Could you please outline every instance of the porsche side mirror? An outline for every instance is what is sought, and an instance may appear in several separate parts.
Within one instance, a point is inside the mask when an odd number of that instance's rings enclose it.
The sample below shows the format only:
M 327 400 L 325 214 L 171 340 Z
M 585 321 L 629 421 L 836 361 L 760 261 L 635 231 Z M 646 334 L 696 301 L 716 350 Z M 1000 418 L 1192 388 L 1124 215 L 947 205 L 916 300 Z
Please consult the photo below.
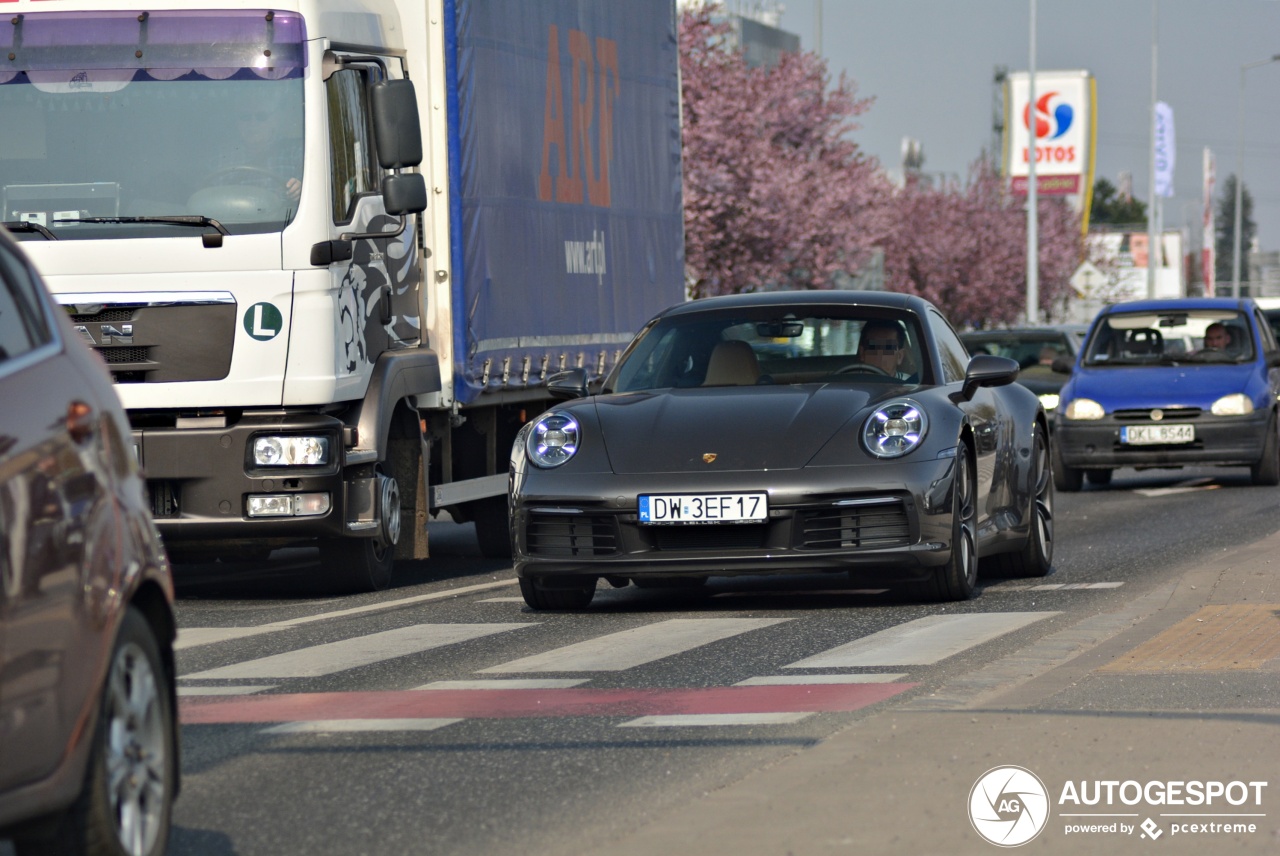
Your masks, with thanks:
M 961 393 L 963 400 L 970 400 L 979 387 L 993 387 L 1006 385 L 1014 381 L 1018 375 L 1020 368 L 1019 362 L 1008 358 L 991 355 L 977 355 L 972 358 L 968 365 Z
M 573 368 L 550 375 L 547 380 L 546 385 L 548 393 L 555 398 L 564 400 L 584 398 L 588 396 L 588 375 L 585 368 Z
M 1074 365 L 1074 358 L 1068 355 L 1060 355 L 1053 360 L 1051 367 L 1052 371 L 1056 373 L 1070 374 Z

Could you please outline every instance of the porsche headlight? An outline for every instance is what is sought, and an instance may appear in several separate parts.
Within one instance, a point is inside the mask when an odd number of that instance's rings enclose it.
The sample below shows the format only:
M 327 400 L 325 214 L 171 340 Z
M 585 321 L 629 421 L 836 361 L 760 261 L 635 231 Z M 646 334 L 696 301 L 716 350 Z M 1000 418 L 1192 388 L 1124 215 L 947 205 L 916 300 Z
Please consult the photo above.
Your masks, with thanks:
M 562 465 L 571 459 L 578 449 L 581 434 L 579 424 L 570 415 L 563 413 L 553 413 L 539 418 L 531 428 L 526 444 L 527 453 L 532 462 L 542 468 L 552 468 Z
M 896 458 L 909 453 L 921 443 L 927 431 L 927 419 L 923 410 L 912 401 L 895 401 L 881 407 L 871 414 L 864 425 L 862 434 L 865 447 L 872 455 L 882 458 Z
M 1065 417 L 1070 420 L 1088 421 L 1104 419 L 1105 414 L 1103 407 L 1095 401 L 1085 398 L 1076 398 L 1068 403 L 1064 412 Z
M 1224 416 L 1246 415 L 1254 411 L 1252 401 L 1243 394 L 1237 393 L 1221 397 L 1212 404 L 1211 411 L 1213 415 Z
M 1056 393 L 1043 393 L 1038 396 L 1043 408 L 1047 413 L 1055 410 L 1059 404 L 1060 396 Z

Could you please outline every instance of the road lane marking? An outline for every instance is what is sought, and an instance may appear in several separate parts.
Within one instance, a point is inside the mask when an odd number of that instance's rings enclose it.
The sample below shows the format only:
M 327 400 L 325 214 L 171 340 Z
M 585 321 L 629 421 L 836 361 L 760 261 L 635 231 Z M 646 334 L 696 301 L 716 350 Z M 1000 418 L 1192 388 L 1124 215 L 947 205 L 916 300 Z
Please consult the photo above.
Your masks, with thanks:
M 420 603 L 449 598 L 471 593 L 515 585 L 519 581 L 513 579 L 467 586 L 328 612 L 249 627 L 180 628 L 175 645 L 176 650 L 283 630 L 319 621 L 396 609 Z
M 189 679 L 249 679 L 317 677 L 495 634 L 536 626 L 537 622 L 526 623 L 446 624 L 419 624 L 309 647 L 216 668 L 184 676 Z
M 240 723 L 244 724 L 386 719 L 394 720 L 487 718 L 491 719 L 578 716 L 623 716 L 631 718 L 649 715 L 781 713 L 856 711 L 917 687 L 917 683 L 863 684 L 838 685 L 607 689 L 377 691 L 341 693 L 276 694 L 235 697 L 188 698 L 180 701 L 180 720 L 185 725 Z
M 691 650 L 695 648 L 755 630 L 785 622 L 793 619 L 712 618 L 708 619 L 674 619 L 658 622 L 592 639 L 483 669 L 482 673 L 621 671 Z
M 177 691 L 178 697 L 199 696 L 221 696 L 244 695 L 267 691 L 273 689 L 275 685 L 250 685 L 228 686 L 178 686 Z
M 510 689 L 558 689 L 569 688 L 590 682 L 590 678 L 572 679 L 528 678 L 530 679 L 493 679 L 471 680 L 438 680 L 413 689 L 420 690 L 487 690 Z
M 982 592 L 995 594 L 1012 592 L 1073 590 L 1098 590 L 1119 588 L 1125 584 L 1122 580 L 1114 582 L 1073 583 L 1039 584 L 1034 585 L 1024 584 L 1006 584 L 1002 583 L 984 587 Z
M 787 669 L 873 667 L 913 665 L 930 665 L 970 648 L 1059 613 L 1047 611 L 1037 612 L 982 613 L 957 615 L 933 615 L 889 628 L 782 667 Z
M 812 716 L 812 712 L 787 712 L 785 713 L 722 714 L 654 715 L 642 717 L 621 723 L 617 727 L 668 727 L 749 726 L 797 723 Z
M 907 674 L 875 673 L 873 674 L 808 674 L 759 676 L 746 679 L 735 684 L 736 686 L 810 685 L 817 684 L 891 683 L 907 677 Z
M 305 734 L 351 732 L 432 731 L 462 721 L 457 718 L 437 718 L 423 719 L 355 719 L 302 721 L 285 723 L 261 730 L 265 734 Z
M 1221 485 L 1213 483 L 1213 479 L 1209 477 L 1202 477 L 1181 482 L 1174 486 L 1163 488 L 1136 489 L 1132 492 L 1148 497 L 1157 497 L 1206 490 L 1219 489 Z

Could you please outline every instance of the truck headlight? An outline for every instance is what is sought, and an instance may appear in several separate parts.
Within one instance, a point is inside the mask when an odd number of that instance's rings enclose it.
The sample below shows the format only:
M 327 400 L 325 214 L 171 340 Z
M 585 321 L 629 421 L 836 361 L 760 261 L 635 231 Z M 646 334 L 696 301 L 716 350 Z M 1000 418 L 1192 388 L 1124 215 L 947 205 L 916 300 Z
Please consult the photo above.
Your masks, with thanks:
M 252 450 L 253 465 L 261 467 L 308 466 L 316 466 L 328 464 L 330 460 L 330 442 L 327 436 L 259 436 L 254 439 Z
M 1212 415 L 1225 416 L 1246 415 L 1254 411 L 1252 401 L 1244 394 L 1236 393 L 1219 398 L 1211 406 Z

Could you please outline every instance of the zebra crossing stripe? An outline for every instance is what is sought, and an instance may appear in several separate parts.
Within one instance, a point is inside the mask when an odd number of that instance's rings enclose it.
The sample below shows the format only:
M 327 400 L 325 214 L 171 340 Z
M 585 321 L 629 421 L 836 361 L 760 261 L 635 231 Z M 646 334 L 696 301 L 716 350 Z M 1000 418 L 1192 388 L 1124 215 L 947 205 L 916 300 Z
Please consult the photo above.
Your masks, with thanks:
M 511 661 L 481 670 L 485 673 L 571 672 L 621 671 L 691 650 L 698 647 L 748 632 L 788 621 L 793 619 L 711 618 L 707 619 L 674 619 L 658 622 L 592 639 L 539 654 Z
M 619 727 L 705 727 L 714 726 L 794 724 L 814 715 L 810 712 L 787 712 L 781 713 L 696 714 L 684 715 L 661 715 L 647 716 L 620 723 Z
M 746 679 L 735 684 L 735 686 L 752 686 L 834 684 L 891 683 L 906 678 L 907 674 L 876 673 L 872 674 L 827 674 L 758 676 Z
M 819 669 L 916 665 L 931 665 L 966 649 L 1060 613 L 1046 612 L 1015 612 L 928 616 L 886 629 L 783 667 L 787 669 Z
M 317 677 L 486 636 L 533 626 L 537 623 L 488 623 L 484 624 L 419 624 L 314 646 L 220 667 L 184 676 L 189 679 L 228 679 L 247 680 L 277 678 Z
M 484 719 L 584 716 L 627 717 L 714 714 L 808 713 L 858 710 L 916 687 L 915 683 L 729 687 L 610 689 L 373 691 L 193 698 L 180 699 L 180 718 L 184 725 L 240 723 L 273 723 L 357 720 Z

